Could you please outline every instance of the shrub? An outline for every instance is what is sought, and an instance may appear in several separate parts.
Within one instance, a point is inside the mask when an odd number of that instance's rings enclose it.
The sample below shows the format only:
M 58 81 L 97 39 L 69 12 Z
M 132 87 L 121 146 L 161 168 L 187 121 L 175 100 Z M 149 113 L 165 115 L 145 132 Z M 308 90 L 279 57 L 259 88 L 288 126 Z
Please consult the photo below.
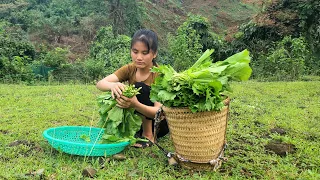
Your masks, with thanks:
M 109 27 L 102 27 L 99 31 L 96 39 L 91 46 L 90 51 L 90 55 L 91 61 L 95 61 L 99 63 L 104 62 L 103 68 L 104 67 L 105 69 L 105 73 L 110 74 L 122 66 L 130 62 L 131 62 L 130 51 L 130 46 L 131 38 L 125 35 L 114 35 L 112 31 L 112 26 L 107 26 Z
M 83 66 L 84 76 L 84 80 L 87 82 L 93 82 L 101 79 L 107 75 L 107 70 L 105 67 L 105 61 L 100 59 L 101 60 L 97 60 L 90 58 L 80 64 Z
M 188 68 L 200 57 L 201 53 L 202 46 L 199 42 L 200 37 L 197 35 L 195 30 L 191 29 L 189 29 L 187 33 L 181 33 L 176 36 L 174 36 L 170 34 L 168 34 L 168 40 L 169 50 L 174 60 L 173 61 L 173 67 L 176 71 L 180 71 L 184 70 Z
M 10 34 L 6 34 L 2 33 L 4 34 L 0 34 L 0 78 L 5 82 L 9 83 L 13 83 L 23 81 L 31 81 L 33 77 L 33 74 L 30 66 L 28 65 L 34 60 L 35 52 L 35 48 L 30 42 L 21 40 L 14 37 L 10 36 Z
M 184 70 L 188 68 L 199 58 L 202 53 L 208 49 L 214 49 L 215 51 L 211 56 L 214 61 L 218 61 L 223 60 L 230 55 L 230 49 L 227 45 L 223 38 L 216 34 L 210 31 L 210 26 L 208 21 L 206 18 L 199 15 L 195 15 L 189 14 L 187 19 L 177 30 L 175 34 L 168 34 L 168 55 L 171 59 L 172 56 L 171 64 L 175 70 L 180 71 Z
M 67 55 L 69 51 L 68 49 L 65 49 L 58 47 L 54 49 L 50 51 L 49 51 L 40 58 L 40 60 L 43 64 L 44 65 L 49 67 L 56 68 L 60 67 L 62 64 L 66 64 L 68 62 L 68 58 Z
M 303 74 L 305 66 L 304 62 L 309 52 L 305 43 L 304 38 L 300 37 L 301 38 L 291 38 L 290 36 L 286 36 L 273 48 L 269 49 L 269 53 L 266 55 L 260 55 L 257 60 L 258 61 L 253 62 L 253 66 L 255 77 L 259 79 L 274 80 L 297 80 Z
M 33 81 L 34 77 L 31 67 L 27 62 L 31 59 L 27 56 L 19 57 L 21 56 L 14 56 L 13 58 L 9 58 L 4 56 L 0 56 L 0 63 L 2 66 L 0 70 L 0 78 L 3 82 L 10 83 L 18 83 L 22 81 L 31 82 Z
M 202 32 L 201 29 L 205 29 L 203 31 L 207 28 L 208 24 L 206 19 L 202 17 L 198 16 L 189 15 L 187 21 L 182 24 L 177 30 L 176 35 L 168 34 L 168 48 L 171 55 L 174 60 L 172 65 L 175 70 L 180 71 L 184 70 L 191 66 L 200 56 L 202 53 L 203 46 L 200 42 L 201 40 L 201 36 L 199 32 Z

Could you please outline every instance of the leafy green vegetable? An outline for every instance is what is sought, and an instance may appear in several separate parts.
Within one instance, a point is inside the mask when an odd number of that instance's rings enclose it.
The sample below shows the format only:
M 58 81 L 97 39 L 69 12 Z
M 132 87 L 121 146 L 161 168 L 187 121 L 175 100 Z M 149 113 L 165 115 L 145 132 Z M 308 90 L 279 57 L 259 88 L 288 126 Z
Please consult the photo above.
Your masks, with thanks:
M 79 137 L 82 139 L 87 142 L 88 142 L 92 141 L 90 140 L 90 136 L 86 135 L 87 134 L 83 134 Z
M 151 71 L 159 73 L 159 76 L 155 79 L 155 83 L 151 85 L 150 97 L 153 102 L 158 101 L 168 107 L 189 107 L 192 112 L 209 111 L 213 110 L 220 111 L 224 106 L 223 101 L 225 98 L 224 94 L 231 90 L 229 83 L 232 80 L 241 81 L 248 80 L 251 75 L 252 71 L 251 67 L 249 66 L 250 60 L 249 51 L 245 50 L 230 57 L 223 61 L 212 63 L 210 56 L 214 50 L 207 50 L 195 63 L 192 67 L 178 74 L 170 65 L 161 65 L 158 67 L 153 67 Z
M 136 143 L 136 138 L 134 138 L 135 133 L 139 130 L 142 122 L 142 120 L 140 116 L 134 113 L 135 110 L 133 108 L 123 109 L 115 105 L 117 104 L 116 100 L 111 97 L 111 92 L 107 92 L 104 94 L 99 96 L 97 99 L 99 107 L 100 120 L 98 124 L 99 127 L 104 128 L 104 134 L 102 137 L 101 143 L 116 143 L 121 142 L 128 141 L 132 144 Z M 130 98 L 138 94 L 141 88 L 135 88 L 134 85 L 127 85 L 123 91 L 123 95 Z

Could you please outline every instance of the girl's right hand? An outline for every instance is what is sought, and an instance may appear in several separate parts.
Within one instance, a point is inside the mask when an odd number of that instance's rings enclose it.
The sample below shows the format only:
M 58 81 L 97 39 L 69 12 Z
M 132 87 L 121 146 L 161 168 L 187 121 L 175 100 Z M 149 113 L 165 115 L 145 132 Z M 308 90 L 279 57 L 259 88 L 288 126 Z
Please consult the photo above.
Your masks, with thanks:
M 115 82 L 111 88 L 110 87 L 112 98 L 114 99 L 121 96 L 122 95 L 122 91 L 124 91 L 125 86 L 124 84 L 119 82 Z

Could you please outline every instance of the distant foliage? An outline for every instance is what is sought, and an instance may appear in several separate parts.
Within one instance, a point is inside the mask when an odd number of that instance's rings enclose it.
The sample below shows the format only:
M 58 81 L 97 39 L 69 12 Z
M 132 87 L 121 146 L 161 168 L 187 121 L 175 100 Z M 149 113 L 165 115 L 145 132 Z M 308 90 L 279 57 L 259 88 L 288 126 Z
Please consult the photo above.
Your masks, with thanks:
M 61 43 L 61 37 L 64 36 L 78 35 L 83 37 L 83 39 L 91 41 L 96 31 L 100 26 L 104 26 L 109 22 L 107 14 L 108 14 L 108 4 L 106 1 L 92 0 L 26 0 L 22 1 L 16 1 L 10 4 L 6 4 L 9 8 L 4 8 L 4 11 L 0 11 L 0 18 L 4 19 L 14 24 L 19 24 L 23 30 L 31 34 L 36 34 L 37 38 L 48 41 L 50 43 Z
M 120 35 L 122 34 L 127 35 L 131 37 L 136 30 L 142 28 L 142 17 L 144 13 L 144 9 L 140 7 L 141 5 L 138 1 L 126 0 L 106 0 L 108 1 L 109 9 L 107 10 L 111 13 L 109 13 L 109 17 L 112 21 L 113 33 L 116 35 Z
M 18 56 L 28 56 L 33 60 L 35 56 L 35 49 L 32 43 L 28 41 L 26 37 L 25 32 L 23 32 L 19 26 L 12 25 L 12 24 L 5 21 L 0 21 L 0 56 L 5 56 L 9 57 Z
M 285 80 L 283 81 L 292 80 L 297 80 L 304 73 L 305 67 L 305 60 L 309 53 L 304 38 L 292 38 L 288 36 L 281 41 L 273 48 L 269 49 L 269 54 L 259 56 L 257 61 L 253 62 L 255 77 L 259 79 L 270 80 Z
M 316 51 L 320 54 L 320 1 L 318 0 L 307 0 L 309 1 L 301 0 L 292 0 L 292 2 L 291 3 L 287 2 L 287 5 L 291 8 L 295 10 L 298 14 L 300 21 L 299 25 L 302 29 L 303 34 L 305 35 L 307 39 L 311 46 L 312 50 Z
M 105 66 L 105 61 L 101 59 L 95 59 L 89 58 L 85 60 L 87 61 L 80 62 L 82 63 L 80 64 L 83 68 L 83 80 L 87 82 L 90 82 L 97 81 L 103 78 L 107 75 L 108 71 L 106 67 Z
M 95 82 L 101 79 L 107 75 L 112 73 L 119 68 L 127 63 L 131 62 L 130 51 L 130 44 L 131 38 L 127 36 L 123 35 L 114 35 L 111 25 L 107 27 L 102 27 L 98 32 L 96 38 L 91 45 L 90 50 L 90 55 L 83 61 L 77 61 L 72 64 L 68 63 L 63 65 L 55 70 L 52 74 L 54 80 L 59 81 L 66 82 L 75 81 L 85 83 L 90 83 Z
M 104 67 L 107 73 L 108 74 L 113 73 L 115 70 L 128 63 L 131 62 L 130 51 L 130 46 L 131 38 L 125 35 L 114 35 L 113 32 L 111 25 L 107 27 L 102 27 L 98 32 L 96 39 L 93 43 L 90 49 L 90 57 L 94 59 L 98 62 L 104 62 Z
M 209 24 L 207 19 L 201 16 L 195 15 L 190 14 L 185 22 L 177 29 L 176 34 L 168 34 L 168 49 L 173 59 L 172 65 L 175 70 L 180 71 L 184 70 L 190 67 L 200 56 L 206 49 L 210 48 L 214 48 L 216 42 L 213 37 L 213 34 L 209 32 Z
M 172 59 L 171 64 L 175 70 L 180 71 L 184 70 L 190 67 L 200 56 L 204 52 L 208 49 L 213 49 L 215 50 L 211 57 L 214 62 L 217 61 L 223 60 L 229 56 L 231 52 L 223 38 L 216 34 L 210 31 L 211 27 L 208 21 L 205 17 L 199 15 L 195 15 L 189 14 L 188 19 L 181 25 L 180 25 L 175 34 L 168 34 L 168 46 L 169 56 L 171 55 Z
M 173 60 L 173 68 L 177 71 L 181 71 L 187 69 L 200 57 L 202 50 L 202 46 L 199 41 L 200 41 L 200 37 L 196 34 L 196 30 L 189 28 L 191 29 L 183 29 L 183 27 L 179 27 L 178 31 L 176 36 L 169 34 L 168 37 L 169 52 L 171 53 Z
M 54 67 L 52 68 L 57 68 L 68 62 L 68 58 L 67 55 L 69 51 L 68 49 L 65 49 L 58 47 L 54 49 L 50 51 L 49 51 L 40 59 L 45 66 Z
M 295 9 L 297 12 L 299 16 L 300 20 L 300 24 L 299 25 L 302 29 L 302 33 L 306 39 L 307 41 L 313 56 L 310 56 L 310 57 L 306 59 L 307 73 L 308 74 L 316 75 L 320 75 L 320 1 L 318 0 L 310 0 L 306 1 L 300 0 L 294 0 L 292 4 L 291 3 L 291 8 Z
M 311 53 L 305 54 L 305 74 L 309 74 L 320 75 L 320 1 L 316 0 L 293 0 L 291 1 L 285 0 L 274 1 L 266 8 L 265 12 L 254 18 L 254 20 L 246 24 L 241 25 L 238 33 L 235 34 L 234 39 L 231 43 L 232 49 L 236 52 L 245 49 L 249 49 L 253 57 L 253 62 L 258 60 L 261 61 L 261 56 L 270 56 L 278 47 L 275 42 L 279 42 L 286 36 L 290 36 L 293 38 L 298 38 L 301 36 L 305 39 L 306 45 L 305 49 Z
M 0 78 L 2 82 L 9 83 L 18 83 L 22 81 L 26 82 L 30 82 L 34 80 L 34 75 L 31 67 L 29 63 L 27 62 L 31 59 L 27 56 L 14 56 L 10 58 L 4 56 L 0 56 Z
M 35 49 L 33 45 L 28 41 L 19 39 L 17 35 L 11 36 L 12 35 L 7 33 L 3 25 L 0 35 L 0 79 L 6 82 L 15 83 L 13 82 L 27 81 L 31 81 L 33 77 L 32 70 L 30 64 L 34 61 L 35 53 Z
M 225 41 L 223 35 L 218 35 L 211 31 L 210 23 L 204 16 L 189 14 L 185 22 L 178 27 L 175 32 L 163 37 L 157 26 L 171 31 L 180 21 L 179 15 L 172 19 L 173 23 L 168 23 L 165 11 L 159 11 L 158 7 L 154 8 L 151 13 L 162 19 L 160 24 L 155 23 L 148 10 L 151 6 L 162 5 L 161 8 L 166 8 L 175 13 L 184 13 L 181 8 L 183 1 L 145 1 L 107 0 L 6 0 L 1 2 L 0 13 L 0 80 L 4 82 L 32 81 L 34 77 L 39 80 L 47 80 L 48 71 L 52 78 L 61 81 L 76 80 L 80 82 L 93 82 L 113 72 L 120 67 L 131 61 L 130 54 L 130 38 L 136 30 L 143 27 L 157 30 L 160 35 L 160 47 L 157 59 L 159 64 L 170 64 L 178 71 L 182 71 L 190 67 L 206 49 L 214 49 L 211 58 L 215 63 L 245 49 L 249 50 L 252 57 L 253 77 L 263 80 L 295 80 L 302 75 L 320 75 L 320 0 L 288 0 L 264 1 L 264 10 L 258 15 L 253 17 L 250 22 L 240 25 L 239 31 L 233 35 L 227 36 Z M 30 41 L 41 42 L 33 45 Z M 90 48 L 89 56 L 86 55 L 89 46 Z M 38 46 L 43 43 L 44 50 Z M 177 5 L 174 7 L 169 7 L 172 3 Z M 166 29 L 160 26 L 172 26 Z M 71 45 L 70 49 L 62 48 Z

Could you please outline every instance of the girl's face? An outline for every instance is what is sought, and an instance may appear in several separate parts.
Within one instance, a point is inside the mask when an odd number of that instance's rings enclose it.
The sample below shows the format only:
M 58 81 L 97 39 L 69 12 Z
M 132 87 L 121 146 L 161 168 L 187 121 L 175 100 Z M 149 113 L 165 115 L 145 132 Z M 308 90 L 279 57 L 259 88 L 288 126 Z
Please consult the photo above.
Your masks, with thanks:
M 131 49 L 131 55 L 132 59 L 135 64 L 137 68 L 142 68 L 142 69 L 146 68 L 150 68 L 154 65 L 153 64 L 152 60 L 156 57 L 157 53 L 156 53 L 151 50 L 148 53 L 148 49 L 147 47 L 143 42 L 139 41 L 138 41 L 134 43 Z

